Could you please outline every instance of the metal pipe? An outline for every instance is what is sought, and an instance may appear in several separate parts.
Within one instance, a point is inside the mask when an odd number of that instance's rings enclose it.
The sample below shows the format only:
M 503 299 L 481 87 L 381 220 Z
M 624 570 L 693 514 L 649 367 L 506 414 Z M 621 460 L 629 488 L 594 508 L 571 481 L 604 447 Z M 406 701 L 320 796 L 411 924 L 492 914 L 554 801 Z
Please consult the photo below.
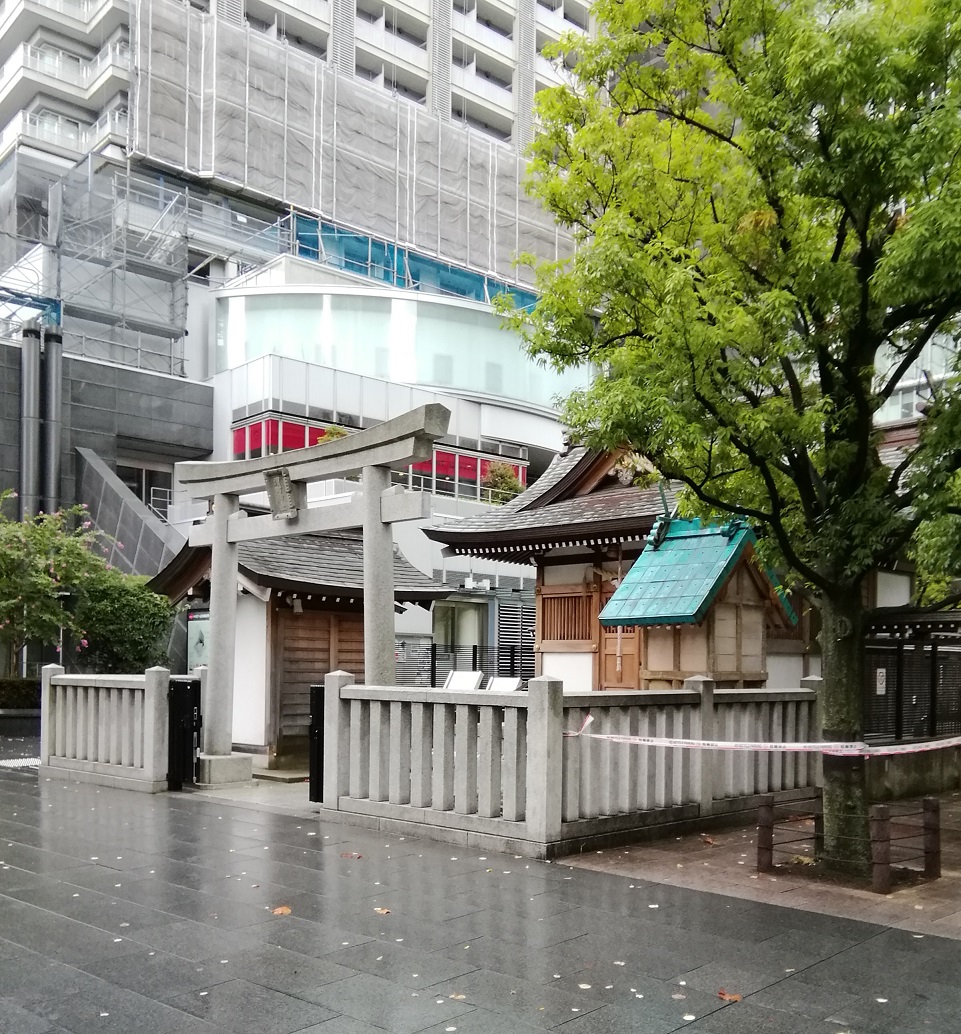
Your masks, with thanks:
M 63 359 L 62 334 L 59 328 L 51 327 L 44 332 L 43 375 L 44 384 L 43 473 L 43 508 L 48 513 L 54 513 L 60 506 L 60 485 L 61 463 Z
M 21 355 L 21 427 L 19 512 L 21 521 L 37 514 L 40 502 L 40 447 L 41 413 L 40 407 L 41 357 L 40 345 L 41 333 L 39 321 L 29 321 L 23 325 Z

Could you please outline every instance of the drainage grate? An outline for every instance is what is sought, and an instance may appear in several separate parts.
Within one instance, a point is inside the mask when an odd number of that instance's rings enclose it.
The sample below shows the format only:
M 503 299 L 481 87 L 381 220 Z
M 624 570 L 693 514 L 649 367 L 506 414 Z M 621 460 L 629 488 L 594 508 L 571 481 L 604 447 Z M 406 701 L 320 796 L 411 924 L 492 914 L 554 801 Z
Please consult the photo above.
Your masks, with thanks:
M 39 757 L 33 758 L 18 758 L 14 759 L 0 760 L 0 769 L 11 769 L 34 768 L 39 767 L 40 761 Z

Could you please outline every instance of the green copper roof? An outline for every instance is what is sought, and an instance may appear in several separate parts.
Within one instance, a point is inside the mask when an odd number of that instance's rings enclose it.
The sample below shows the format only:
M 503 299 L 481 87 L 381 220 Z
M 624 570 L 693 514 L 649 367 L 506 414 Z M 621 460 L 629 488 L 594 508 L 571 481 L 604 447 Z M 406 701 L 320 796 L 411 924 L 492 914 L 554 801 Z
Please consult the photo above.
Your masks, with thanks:
M 702 526 L 700 521 L 674 518 L 666 523 L 663 517 L 652 531 L 645 549 L 618 586 L 600 616 L 600 623 L 606 627 L 697 623 L 701 622 L 745 551 L 757 542 L 753 533 L 744 523 L 735 520 L 722 525 L 710 524 Z M 780 586 L 769 571 L 764 571 L 792 625 L 797 619 Z

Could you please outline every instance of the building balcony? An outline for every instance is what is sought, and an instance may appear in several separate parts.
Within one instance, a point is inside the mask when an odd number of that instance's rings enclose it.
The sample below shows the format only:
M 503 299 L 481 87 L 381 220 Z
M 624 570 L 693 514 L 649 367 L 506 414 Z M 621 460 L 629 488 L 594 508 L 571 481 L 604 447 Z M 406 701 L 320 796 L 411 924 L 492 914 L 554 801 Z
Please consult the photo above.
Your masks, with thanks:
M 387 30 L 382 23 L 373 23 L 360 18 L 354 20 L 357 45 L 379 59 L 418 73 L 423 77 L 427 77 L 429 65 L 429 57 L 426 43 L 421 45 Z
M 467 15 L 454 9 L 452 13 L 452 29 L 455 37 L 458 38 L 470 48 L 485 52 L 494 57 L 514 65 L 514 41 L 477 20 L 476 11 L 472 11 Z
M 6 61 L 18 46 L 29 41 L 40 27 L 55 27 L 60 35 L 83 42 L 100 41 L 110 37 L 116 29 L 129 22 L 129 0 L 0 0 L 0 61 Z
M 17 112 L 26 108 L 38 93 L 62 98 L 72 103 L 95 109 L 100 108 L 112 97 L 128 88 L 130 60 L 128 47 L 117 44 L 107 47 L 93 59 L 84 60 L 61 51 L 43 49 L 23 44 L 16 50 L 0 69 L 0 122 L 10 118 Z
M 565 81 L 561 72 L 555 67 L 554 63 L 541 55 L 537 55 L 535 62 L 535 74 L 538 80 L 551 85 L 558 85 Z
M 454 90 L 469 99 L 478 102 L 485 108 L 489 107 L 512 118 L 514 113 L 514 101 L 512 91 L 494 81 L 477 74 L 473 69 L 459 67 L 455 65 L 452 69 L 451 83 Z
M 75 160 L 91 151 L 97 151 L 112 143 L 125 146 L 127 142 L 128 120 L 126 112 L 116 110 L 106 113 L 92 125 L 70 124 L 63 122 L 52 122 L 43 116 L 31 113 L 21 112 L 0 131 L 0 160 L 19 144 L 36 147 L 62 157 Z
M 545 30 L 555 39 L 566 33 L 573 32 L 587 35 L 585 30 L 575 22 L 570 20 L 564 16 L 564 3 L 558 3 L 556 8 L 552 9 L 537 1 L 536 6 L 536 22 L 538 26 Z

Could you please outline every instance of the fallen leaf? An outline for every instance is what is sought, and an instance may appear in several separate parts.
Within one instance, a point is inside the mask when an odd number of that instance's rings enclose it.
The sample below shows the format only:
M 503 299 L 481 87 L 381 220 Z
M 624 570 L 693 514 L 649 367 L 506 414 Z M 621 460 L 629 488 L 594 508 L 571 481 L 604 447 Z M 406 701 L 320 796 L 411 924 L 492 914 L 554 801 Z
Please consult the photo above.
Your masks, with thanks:
M 360 859 L 363 857 L 361 854 L 352 852 L 343 852 L 340 857 L 343 859 Z
M 738 1002 L 742 1001 L 742 994 L 728 992 L 724 988 L 720 988 L 717 993 L 717 996 L 722 1000 L 726 1002 Z
M 449 998 L 453 1000 L 460 1001 L 466 1000 L 467 996 L 461 993 L 453 993 L 449 995 Z
M 272 914 L 277 915 L 291 915 L 291 907 L 284 905 L 276 908 L 272 910 Z
M 715 843 L 714 839 L 706 834 L 701 834 L 701 841 L 705 844 L 710 845 L 714 845 Z
M 374 912 L 379 915 L 386 915 L 390 914 L 391 910 L 387 908 L 375 908 Z

